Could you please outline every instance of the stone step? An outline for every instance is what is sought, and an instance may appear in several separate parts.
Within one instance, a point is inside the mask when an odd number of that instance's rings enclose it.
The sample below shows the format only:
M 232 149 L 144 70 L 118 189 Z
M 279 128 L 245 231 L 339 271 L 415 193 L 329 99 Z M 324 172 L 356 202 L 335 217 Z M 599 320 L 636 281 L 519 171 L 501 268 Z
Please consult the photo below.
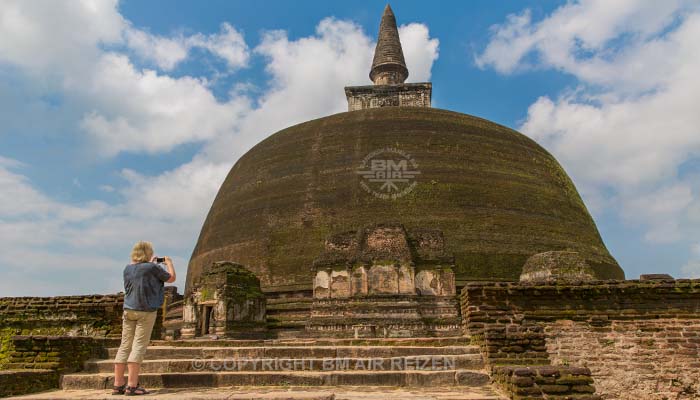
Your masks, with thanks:
M 360 358 L 383 357 L 387 358 L 396 357 L 434 355 L 450 355 L 477 354 L 479 350 L 476 346 L 445 346 L 441 347 L 409 346 L 282 346 L 260 347 L 184 347 L 162 346 L 150 346 L 147 350 L 145 358 L 149 360 L 180 359 L 219 359 L 246 358 L 250 359 L 273 358 L 344 358 L 355 357 Z M 117 348 L 109 348 L 107 358 L 112 359 L 116 356 Z
M 280 313 L 276 313 L 272 315 L 267 315 L 267 322 L 295 322 L 305 320 L 309 318 L 310 314 L 309 312 L 284 312 Z
M 441 388 L 400 388 L 376 386 L 365 386 L 359 387 L 346 386 L 342 387 L 258 387 L 179 389 L 153 389 L 147 399 L 166 400 L 182 399 L 199 400 L 352 400 L 375 400 L 379 398 L 385 400 L 506 400 L 489 386 L 479 387 L 468 387 L 460 386 Z M 87 390 L 63 390 L 47 392 L 9 399 L 11 400 L 114 400 L 110 390 L 85 389 Z
M 307 304 L 309 306 L 312 304 L 314 299 L 311 297 L 289 297 L 285 298 L 267 298 L 267 307 L 273 305 L 293 303 Z
M 285 321 L 281 322 L 268 319 L 267 327 L 274 332 L 275 331 L 288 329 L 303 330 L 306 325 L 306 320 L 295 320 Z
M 274 327 L 270 327 L 269 333 L 273 335 L 278 339 L 297 339 L 301 337 L 305 334 L 304 326 L 287 326 L 282 329 L 275 329 Z
M 171 359 L 145 360 L 141 366 L 142 373 L 162 373 L 185 372 L 216 371 L 281 371 L 285 370 L 304 371 L 363 370 L 393 369 L 397 370 L 438 369 L 462 369 L 475 370 L 484 368 L 484 363 L 480 354 L 467 354 L 461 355 L 426 356 L 385 358 L 376 357 L 368 358 L 273 358 L 251 359 Z M 110 373 L 114 367 L 113 360 L 109 360 L 93 360 L 85 363 L 85 373 Z
M 470 345 L 470 338 L 462 336 L 449 336 L 445 337 L 396 338 L 365 338 L 361 339 L 341 338 L 309 338 L 301 339 L 297 338 L 281 339 L 257 340 L 219 339 L 218 340 L 206 339 L 176 340 L 172 341 L 158 340 L 151 341 L 151 346 L 192 347 L 261 347 L 284 346 L 412 346 L 417 347 L 422 346 L 431 347 L 454 346 L 466 346 Z
M 329 386 L 368 386 L 419 387 L 469 386 L 471 387 L 488 385 L 489 375 L 483 371 L 458 370 L 438 371 L 407 371 L 354 371 L 312 372 L 306 371 L 206 372 L 170 373 L 145 373 L 140 375 L 140 382 L 144 387 L 163 388 L 223 387 L 230 386 Z M 90 389 L 107 389 L 113 386 L 113 374 L 107 373 L 80 374 L 65 374 L 61 379 L 61 388 L 67 390 Z
M 308 315 L 311 308 L 311 304 L 306 302 L 291 302 L 287 303 L 268 304 L 265 310 L 269 313 L 270 311 L 277 312 L 288 312 L 297 311 L 301 313 L 305 313 Z

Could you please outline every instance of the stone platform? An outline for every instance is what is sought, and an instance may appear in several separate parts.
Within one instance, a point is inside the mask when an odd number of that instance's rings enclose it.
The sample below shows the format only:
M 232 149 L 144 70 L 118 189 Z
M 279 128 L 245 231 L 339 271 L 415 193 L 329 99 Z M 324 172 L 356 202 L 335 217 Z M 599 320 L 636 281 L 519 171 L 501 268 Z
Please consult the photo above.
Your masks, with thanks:
M 146 361 L 142 364 L 141 385 L 158 392 L 153 395 L 158 398 L 299 399 L 367 399 L 381 397 L 389 399 L 500 399 L 490 386 L 488 373 L 478 347 L 470 344 L 469 337 L 442 337 L 438 338 L 335 339 L 217 340 L 153 341 L 147 350 Z M 61 390 L 23 397 L 29 399 L 87 399 L 112 398 L 109 391 L 113 385 L 113 359 L 117 348 L 108 348 L 104 359 L 93 359 L 86 361 L 81 372 L 64 375 L 61 379 Z
M 352 387 L 344 386 L 342 387 L 316 388 L 302 387 L 273 388 L 267 387 L 241 387 L 202 389 L 157 389 L 145 397 L 151 399 L 157 399 L 228 400 L 367 400 L 380 398 L 387 400 L 503 400 L 507 399 L 489 387 L 469 388 L 435 388 L 431 389 L 411 388 L 397 388 L 377 386 Z M 108 390 L 68 390 L 48 392 L 9 399 L 36 400 L 111 400 L 115 398 Z

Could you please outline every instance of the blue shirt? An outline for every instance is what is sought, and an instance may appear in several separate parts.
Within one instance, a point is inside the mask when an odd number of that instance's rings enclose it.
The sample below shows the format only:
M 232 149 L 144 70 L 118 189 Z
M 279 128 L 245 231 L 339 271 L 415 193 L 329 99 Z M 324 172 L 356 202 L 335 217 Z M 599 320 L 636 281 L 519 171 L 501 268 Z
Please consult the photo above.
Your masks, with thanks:
M 141 263 L 137 264 L 130 264 L 125 267 L 123 275 L 125 292 L 124 303 L 124 309 L 139 311 L 155 311 L 162 306 L 164 298 L 164 282 L 170 279 L 171 275 L 159 265 L 154 263 Z

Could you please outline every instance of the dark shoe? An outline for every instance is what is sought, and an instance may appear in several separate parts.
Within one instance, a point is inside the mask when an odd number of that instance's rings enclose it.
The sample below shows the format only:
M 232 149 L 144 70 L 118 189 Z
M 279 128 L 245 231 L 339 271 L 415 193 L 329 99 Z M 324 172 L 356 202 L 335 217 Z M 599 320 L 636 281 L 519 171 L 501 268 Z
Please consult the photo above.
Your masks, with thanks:
M 125 385 L 118 386 L 114 386 L 113 388 L 112 395 L 124 395 L 126 391 L 127 384 L 123 384 Z
M 135 396 L 146 395 L 150 393 L 145 389 L 144 388 L 137 385 L 137 387 L 131 387 L 127 386 L 125 391 L 125 395 L 128 396 Z

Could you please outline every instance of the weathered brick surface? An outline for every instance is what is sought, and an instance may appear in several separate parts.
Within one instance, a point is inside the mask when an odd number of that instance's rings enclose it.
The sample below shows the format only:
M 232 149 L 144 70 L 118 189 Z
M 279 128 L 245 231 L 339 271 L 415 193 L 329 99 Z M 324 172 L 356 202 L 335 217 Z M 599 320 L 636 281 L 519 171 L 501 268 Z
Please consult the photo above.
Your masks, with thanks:
M 55 371 L 47 370 L 13 370 L 9 371 L 0 371 L 0 398 L 4 397 L 20 395 L 50 390 L 58 387 L 59 376 Z
M 121 336 L 123 308 L 123 294 L 69 296 L 49 297 L 22 297 L 0 298 L 0 370 L 9 368 L 18 360 L 11 358 L 14 351 L 13 336 L 20 335 L 51 336 L 81 336 L 117 338 Z M 159 316 L 154 327 L 152 338 L 160 339 L 162 335 L 162 310 L 159 310 Z M 36 366 L 36 368 L 54 368 L 49 366 Z
M 596 400 L 602 398 L 596 395 L 590 370 L 586 368 L 559 366 L 517 367 L 508 366 L 495 367 L 492 373 L 494 382 L 513 399 L 517 400 L 540 399 L 564 399 L 587 400 Z
M 470 283 L 462 291 L 463 327 L 482 347 L 486 359 L 496 372 L 499 364 L 523 365 L 532 364 L 545 364 L 587 366 L 592 370 L 599 393 L 603 398 L 618 399 L 700 399 L 700 280 L 665 280 L 659 281 L 600 281 L 584 283 L 530 285 L 514 283 Z
M 48 297 L 22 297 L 0 298 L 0 326 L 9 329 L 14 328 L 20 333 L 40 332 L 44 333 L 98 336 L 121 336 L 123 301 L 123 294 L 103 295 L 68 296 Z
M 31 334 L 106 337 L 121 337 L 124 294 L 117 294 L 44 297 L 16 297 L 0 298 L 0 326 L 4 333 L 23 335 Z M 160 338 L 162 326 L 162 310 L 159 310 L 159 316 L 154 327 L 153 338 Z
M 82 370 L 85 360 L 96 358 L 107 358 L 107 347 L 118 345 L 118 339 L 109 339 L 89 337 L 63 336 L 16 336 L 12 338 L 13 350 L 10 354 L 10 362 L 7 366 L 11 369 L 36 369 L 53 370 L 63 374 Z
M 598 390 L 610 399 L 700 399 L 700 319 L 661 318 L 653 320 L 614 320 L 604 326 L 596 326 L 586 322 L 558 321 L 546 326 L 547 350 L 554 364 L 570 363 L 587 366 L 592 370 Z

